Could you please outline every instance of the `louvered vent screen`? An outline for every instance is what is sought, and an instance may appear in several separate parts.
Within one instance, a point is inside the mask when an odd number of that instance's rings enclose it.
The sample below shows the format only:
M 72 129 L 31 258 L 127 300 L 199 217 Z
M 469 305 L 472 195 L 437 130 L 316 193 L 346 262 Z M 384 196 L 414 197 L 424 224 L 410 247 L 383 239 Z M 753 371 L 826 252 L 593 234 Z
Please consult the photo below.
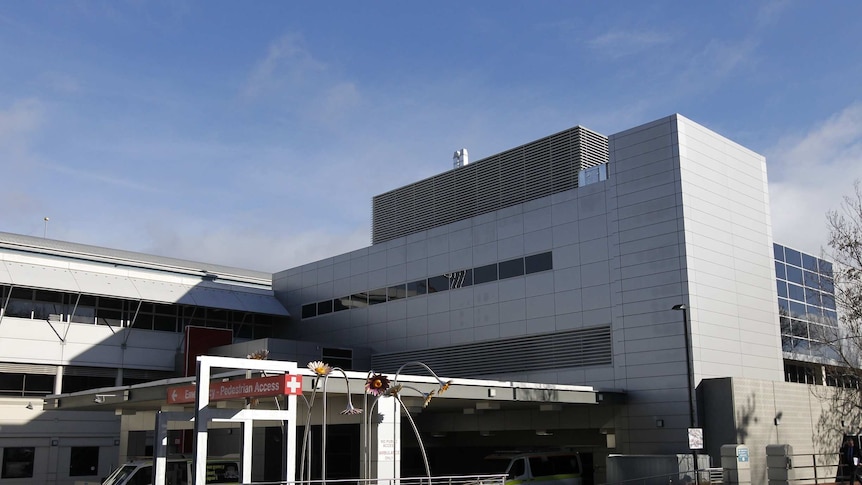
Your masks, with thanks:
M 606 137 L 580 126 L 573 128 L 392 191 L 373 197 L 372 245 L 420 231 L 447 224 L 577 187 L 579 170 L 608 162 L 608 142 Z
M 517 372 L 603 365 L 611 365 L 612 359 L 610 325 L 590 328 L 482 342 L 430 349 L 373 355 L 372 366 L 376 371 L 392 373 L 407 362 L 420 361 L 432 368 L 438 375 L 471 377 L 494 376 Z

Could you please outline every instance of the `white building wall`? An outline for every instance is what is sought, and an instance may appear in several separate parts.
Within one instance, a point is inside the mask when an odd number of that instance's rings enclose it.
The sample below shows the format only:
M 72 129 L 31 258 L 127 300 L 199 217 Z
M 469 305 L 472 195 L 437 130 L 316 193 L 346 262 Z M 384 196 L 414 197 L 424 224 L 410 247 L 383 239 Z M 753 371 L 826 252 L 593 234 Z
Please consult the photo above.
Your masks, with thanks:
M 626 390 L 629 403 L 616 421 L 618 451 L 636 453 L 687 453 L 686 429 L 689 425 L 683 315 L 670 307 L 683 303 L 690 307 L 695 378 L 727 376 L 782 380 L 782 370 L 764 158 L 680 116 L 674 115 L 609 137 L 610 162 L 607 180 L 386 242 L 276 274 L 272 285 L 293 315 L 300 315 L 300 305 L 553 249 L 553 270 L 309 319 L 292 326 L 293 338 L 366 346 L 379 353 L 420 349 L 612 324 L 613 364 L 609 366 L 531 369 L 489 377 L 554 383 L 581 384 Z

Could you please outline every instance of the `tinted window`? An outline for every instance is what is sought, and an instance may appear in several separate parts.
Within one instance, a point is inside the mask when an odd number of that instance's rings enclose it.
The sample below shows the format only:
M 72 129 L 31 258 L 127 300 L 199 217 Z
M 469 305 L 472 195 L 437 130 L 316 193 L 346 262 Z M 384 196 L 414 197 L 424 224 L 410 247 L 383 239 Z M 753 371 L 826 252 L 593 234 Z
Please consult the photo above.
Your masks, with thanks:
M 302 318 L 308 318 L 316 316 L 317 312 L 317 308 L 316 304 L 312 303 L 313 304 L 307 304 L 302 306 Z
M 365 293 L 358 293 L 350 296 L 351 308 L 362 308 L 368 306 L 368 295 Z
M 779 261 L 783 261 L 784 259 L 784 247 L 774 243 L 773 245 L 774 253 L 774 259 L 775 259 Z
M 369 291 L 368 296 L 368 301 L 369 305 L 372 305 L 386 302 L 387 294 L 387 288 L 380 288 Z
M 784 264 L 779 262 L 775 262 L 775 266 L 776 276 L 777 278 L 785 280 L 787 279 L 786 274 L 785 266 Z
M 5 447 L 3 450 L 2 475 L 0 477 L 5 479 L 14 478 L 31 478 L 33 474 L 35 447 Z
M 787 281 L 799 284 L 803 284 L 803 274 L 801 269 L 791 266 L 787 266 Z
M 406 285 L 401 285 L 393 286 L 389 287 L 387 291 L 388 295 L 387 296 L 389 301 L 391 301 L 406 298 Z
M 526 274 L 536 273 L 537 272 L 551 270 L 552 268 L 552 253 L 550 252 L 539 254 L 525 257 L 524 260 Z
M 333 304 L 331 299 L 326 301 L 322 301 L 318 303 L 317 308 L 318 315 L 321 315 L 331 313 L 333 310 Z
M 782 297 L 787 298 L 788 296 L 787 284 L 783 281 L 777 281 L 777 286 L 778 296 Z
M 472 270 L 461 270 L 450 273 L 445 274 L 448 280 L 448 285 L 450 289 L 455 289 L 464 287 L 472 285 Z
M 807 254 L 802 254 L 802 264 L 803 268 L 813 271 L 817 271 L 817 258 Z
M 789 248 L 785 248 L 785 259 L 786 263 L 802 267 L 802 262 L 801 253 L 797 251 L 793 250 Z
M 427 293 L 427 280 L 421 280 L 413 282 L 407 284 L 407 296 L 412 296 L 423 295 Z
M 519 258 L 499 263 L 499 278 L 502 279 L 524 275 L 524 262 L 523 258 Z
M 345 310 L 350 308 L 350 295 L 345 297 L 337 298 L 334 301 L 334 311 L 340 311 Z
M 438 276 L 432 277 L 428 279 L 428 291 L 429 293 L 445 291 L 449 289 L 449 278 L 442 275 Z
M 69 476 L 94 476 L 98 474 L 99 452 L 99 447 L 71 447 L 70 452 L 70 461 Z
M 479 284 L 498 280 L 497 264 L 491 264 L 484 266 L 478 267 L 473 270 L 473 276 L 474 284 Z
M 788 284 L 789 294 L 789 298 L 800 301 L 805 301 L 805 293 L 803 287 L 798 285 L 792 284 Z

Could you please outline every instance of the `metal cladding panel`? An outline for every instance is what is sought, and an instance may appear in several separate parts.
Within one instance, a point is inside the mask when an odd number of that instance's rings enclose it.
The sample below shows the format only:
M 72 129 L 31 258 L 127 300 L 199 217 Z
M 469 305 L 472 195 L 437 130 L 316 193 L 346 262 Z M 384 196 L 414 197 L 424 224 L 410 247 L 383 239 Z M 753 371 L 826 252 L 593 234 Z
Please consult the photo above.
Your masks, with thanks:
M 135 286 L 128 277 L 101 274 L 82 271 L 78 271 L 72 270 L 72 275 L 78 285 L 78 289 L 81 293 L 116 297 L 132 299 L 140 299 L 140 295 Z
M 79 292 L 79 286 L 73 275 L 73 272 L 67 269 L 7 261 L 0 263 L 0 277 L 3 283 L 26 287 L 61 290 L 75 293 Z
M 234 292 L 225 290 L 211 288 L 197 287 L 190 287 L 188 295 L 195 303 L 195 305 L 203 307 L 225 309 L 243 311 L 244 309 L 241 301 L 236 297 Z
M 188 285 L 184 285 L 157 281 L 146 280 L 135 278 L 131 278 L 130 280 L 139 292 L 140 299 L 153 302 L 176 303 L 191 305 L 196 305 L 195 301 L 188 294 L 192 287 Z
M 236 293 L 235 295 L 240 301 L 244 311 L 260 313 L 272 315 L 289 316 L 289 312 L 284 307 L 273 295 L 265 295 L 249 293 Z

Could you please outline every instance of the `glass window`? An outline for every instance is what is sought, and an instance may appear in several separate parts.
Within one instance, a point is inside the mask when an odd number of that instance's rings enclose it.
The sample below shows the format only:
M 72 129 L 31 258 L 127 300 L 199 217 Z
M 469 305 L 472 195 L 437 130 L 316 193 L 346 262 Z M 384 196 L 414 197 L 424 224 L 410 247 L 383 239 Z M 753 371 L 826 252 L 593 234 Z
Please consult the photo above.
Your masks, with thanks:
M 834 297 L 832 294 L 824 293 L 821 299 L 823 307 L 830 310 L 835 310 L 836 306 Z
M 351 308 L 350 301 L 350 296 L 343 297 L 334 299 L 334 311 L 339 311 L 346 310 Z
M 332 300 L 327 300 L 325 301 L 318 302 L 317 307 L 317 314 L 322 315 L 330 313 L 333 311 L 333 305 Z
M 518 258 L 516 259 L 510 260 L 499 263 L 499 278 L 502 279 L 520 276 L 524 274 L 524 258 Z
M 787 269 L 787 277 L 786 279 L 790 282 L 796 283 L 801 285 L 804 284 L 802 269 L 791 266 L 787 266 L 786 271 Z
M 780 297 L 787 298 L 788 296 L 787 284 L 784 280 L 780 280 L 778 281 L 777 282 L 777 288 L 778 296 Z
M 456 289 L 472 285 L 472 269 L 467 269 L 445 274 L 444 276 L 448 278 L 448 285 L 449 289 Z
M 20 396 L 23 394 L 24 382 L 24 373 L 0 373 L 0 395 L 16 396 Z
M 35 447 L 4 447 L 3 450 L 2 474 L 0 478 L 8 479 L 15 478 L 33 478 L 33 473 L 34 463 Z
M 800 252 L 789 248 L 785 248 L 785 263 L 793 265 L 800 267 L 802 266 L 802 260 Z
M 774 255 L 774 259 L 780 261 L 784 261 L 784 249 L 781 245 L 774 243 L 773 245 Z
M 408 297 L 412 296 L 425 295 L 428 291 L 427 280 L 419 280 L 407 284 L 407 293 Z
M 449 289 L 449 278 L 443 275 L 428 278 L 428 292 L 430 293 L 446 291 Z
M 779 310 L 779 314 L 782 315 L 790 315 L 790 311 L 789 304 L 788 300 L 781 298 L 778 299 Z
M 368 306 L 369 302 L 367 293 L 358 293 L 350 295 L 350 299 L 351 307 L 354 308 L 363 308 Z
M 24 395 L 43 395 L 52 394 L 54 389 L 54 381 L 55 377 L 54 375 L 34 374 L 26 374 L 24 381 Z
M 805 301 L 805 292 L 802 286 L 797 285 L 790 283 L 792 284 L 788 284 L 789 294 L 789 298 L 800 301 Z
M 389 301 L 392 301 L 405 298 L 406 296 L 406 285 L 403 284 L 401 285 L 392 286 L 387 289 L 387 297 Z
M 802 254 L 802 268 L 812 271 L 817 271 L 817 259 L 813 256 L 806 254 Z
M 779 279 L 785 280 L 787 279 L 785 265 L 783 263 L 776 261 L 775 264 L 776 277 Z
M 309 318 L 313 317 L 317 315 L 317 305 L 313 303 L 302 306 L 302 318 Z
M 791 335 L 801 338 L 809 338 L 808 327 L 807 323 L 803 321 L 795 319 L 791 319 Z
M 498 278 L 497 264 L 491 264 L 484 266 L 478 267 L 473 270 L 473 278 L 474 284 L 480 284 L 497 280 Z
M 819 260 L 819 274 L 826 276 L 831 277 L 833 273 L 832 263 L 828 261 L 823 260 Z
M 820 288 L 820 279 L 819 274 L 809 271 L 804 271 L 803 276 L 804 274 L 804 286 L 812 288 Z
M 551 270 L 553 266 L 552 263 L 552 253 L 549 252 L 524 257 L 525 269 L 525 273 L 528 274 L 544 271 Z
M 112 377 L 98 377 L 92 376 L 70 375 L 67 374 L 63 377 L 61 393 L 67 393 L 93 389 L 103 387 L 110 387 L 115 385 L 115 379 Z
M 388 288 L 378 288 L 368 292 L 368 302 L 370 306 L 375 304 L 387 302 L 387 296 Z
M 98 475 L 99 451 L 99 447 L 91 446 L 89 447 L 71 447 L 70 452 L 70 461 L 69 476 L 93 476 Z
M 790 312 L 791 316 L 796 317 L 804 318 L 807 309 L 805 304 L 790 300 L 789 305 L 790 303 Z
M 822 306 L 822 300 L 821 302 L 820 292 L 816 289 L 809 288 L 805 288 L 805 300 L 807 304 L 811 305 Z
M 329 363 L 331 366 L 340 368 L 344 370 L 352 370 L 352 365 L 353 353 L 352 349 L 328 348 L 323 348 L 321 352 L 321 357 L 323 361 Z

